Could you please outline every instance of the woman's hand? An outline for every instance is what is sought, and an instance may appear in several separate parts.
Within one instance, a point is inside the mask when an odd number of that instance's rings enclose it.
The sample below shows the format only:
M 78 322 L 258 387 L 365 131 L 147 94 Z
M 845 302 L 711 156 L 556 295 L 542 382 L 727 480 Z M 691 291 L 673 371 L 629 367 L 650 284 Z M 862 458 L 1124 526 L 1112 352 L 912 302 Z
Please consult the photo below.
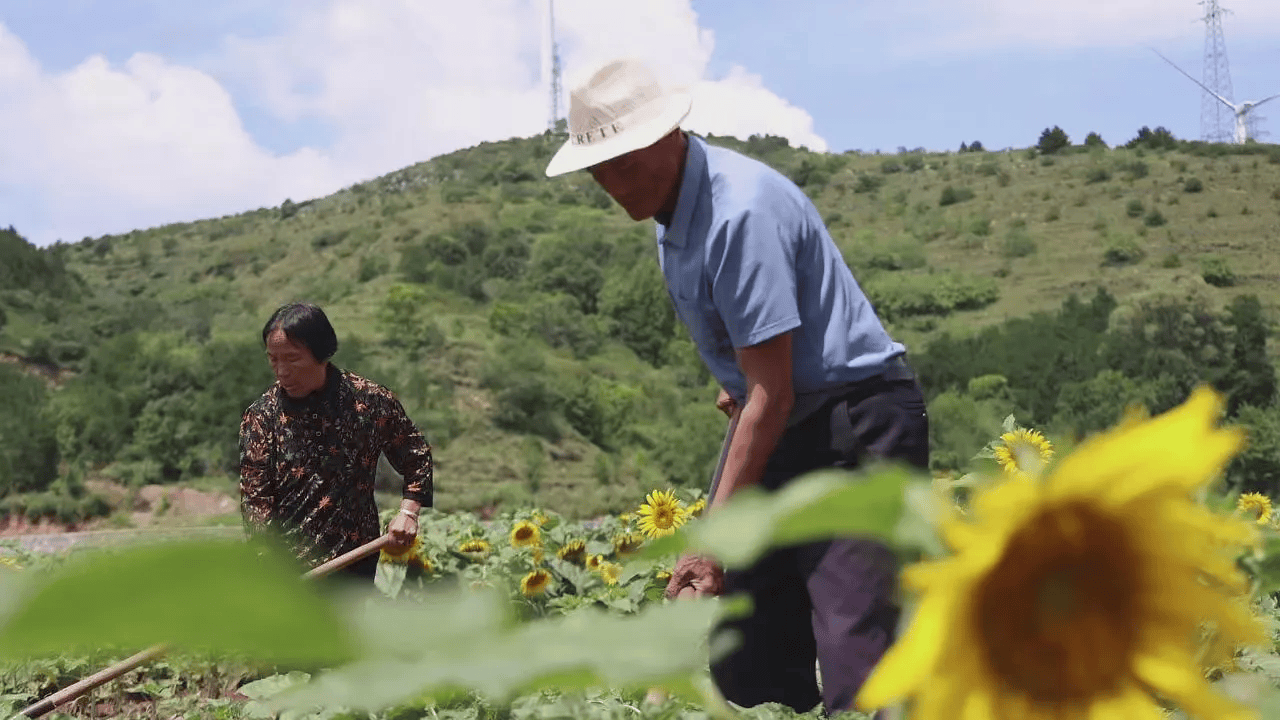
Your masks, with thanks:
M 726 415 L 731 417 L 736 407 L 736 403 L 723 387 L 719 393 L 716 403 L 716 407 Z
M 388 526 L 388 532 L 391 537 L 389 548 L 397 552 L 403 551 L 412 545 L 418 533 L 418 508 L 402 506 L 401 510 L 390 522 Z

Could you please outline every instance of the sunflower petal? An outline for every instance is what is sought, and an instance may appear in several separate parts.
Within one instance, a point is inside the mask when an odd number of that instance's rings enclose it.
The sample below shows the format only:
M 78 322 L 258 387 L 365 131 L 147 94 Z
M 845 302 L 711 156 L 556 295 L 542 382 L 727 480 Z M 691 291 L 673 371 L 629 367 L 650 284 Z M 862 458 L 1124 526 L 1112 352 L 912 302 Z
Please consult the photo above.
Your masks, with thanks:
M 855 704 L 860 708 L 868 709 L 885 707 L 899 701 L 913 692 L 933 670 L 947 641 L 953 603 L 946 593 L 931 593 L 921 601 L 907 631 L 885 654 L 858 693 Z
M 1194 717 L 1222 720 L 1256 720 L 1258 716 L 1255 710 L 1241 705 L 1218 693 L 1204 679 L 1194 660 L 1184 652 L 1170 649 L 1162 653 L 1147 653 L 1135 658 L 1134 669 L 1138 677 L 1155 691 L 1174 700 L 1185 710 Z

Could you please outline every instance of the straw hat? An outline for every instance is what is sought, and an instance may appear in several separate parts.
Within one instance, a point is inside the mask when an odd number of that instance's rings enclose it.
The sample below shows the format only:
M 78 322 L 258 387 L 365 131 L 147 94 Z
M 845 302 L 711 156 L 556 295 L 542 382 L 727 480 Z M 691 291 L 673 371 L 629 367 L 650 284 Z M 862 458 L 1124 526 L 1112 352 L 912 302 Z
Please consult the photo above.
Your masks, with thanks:
M 546 175 L 550 177 L 586 168 L 652 144 L 677 127 L 691 109 L 691 95 L 683 90 L 664 90 L 648 67 L 636 59 L 622 59 L 610 63 L 599 70 L 586 83 L 571 92 L 568 122 L 569 139 L 552 158 L 546 169 Z

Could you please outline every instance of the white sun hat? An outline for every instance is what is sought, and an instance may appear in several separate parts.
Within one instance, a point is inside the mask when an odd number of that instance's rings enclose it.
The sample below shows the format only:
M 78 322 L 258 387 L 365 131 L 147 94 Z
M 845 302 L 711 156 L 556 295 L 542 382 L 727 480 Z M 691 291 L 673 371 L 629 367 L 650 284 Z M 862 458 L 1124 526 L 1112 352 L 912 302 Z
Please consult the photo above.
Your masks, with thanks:
M 586 168 L 652 144 L 677 127 L 691 110 L 691 95 L 683 89 L 664 90 L 650 69 L 637 59 L 623 59 L 611 62 L 595 73 L 585 84 L 571 91 L 568 124 L 569 139 L 552 158 L 546 169 L 546 176 L 551 177 Z

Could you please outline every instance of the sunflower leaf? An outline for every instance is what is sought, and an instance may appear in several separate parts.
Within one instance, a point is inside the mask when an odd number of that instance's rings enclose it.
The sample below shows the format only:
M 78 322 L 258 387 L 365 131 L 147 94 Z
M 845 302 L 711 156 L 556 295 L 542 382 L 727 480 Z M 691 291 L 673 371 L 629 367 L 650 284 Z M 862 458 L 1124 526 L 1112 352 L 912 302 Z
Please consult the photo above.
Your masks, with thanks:
M 26 577 L 6 616 L 0 619 L 0 656 L 18 659 L 63 655 L 106 647 L 141 647 L 159 644 L 199 652 L 246 654 L 260 659 L 287 662 L 337 661 L 351 656 L 351 640 L 336 608 L 309 582 L 301 582 L 295 562 L 274 548 L 234 541 L 200 541 L 138 547 L 114 551 L 83 551 L 52 574 L 33 573 Z
M 273 710 L 342 706 L 372 711 L 414 698 L 464 688 L 496 700 L 546 687 L 562 689 L 601 687 L 638 689 L 660 684 L 679 692 L 693 692 L 688 679 L 706 664 L 706 648 L 701 641 L 724 606 L 712 598 L 648 606 L 637 614 L 621 617 L 588 607 L 565 616 L 516 625 L 504 621 L 508 608 L 496 593 L 458 589 L 430 594 L 422 606 L 407 607 L 382 600 L 352 607 L 366 650 L 363 660 L 317 676 L 308 683 L 270 699 Z

